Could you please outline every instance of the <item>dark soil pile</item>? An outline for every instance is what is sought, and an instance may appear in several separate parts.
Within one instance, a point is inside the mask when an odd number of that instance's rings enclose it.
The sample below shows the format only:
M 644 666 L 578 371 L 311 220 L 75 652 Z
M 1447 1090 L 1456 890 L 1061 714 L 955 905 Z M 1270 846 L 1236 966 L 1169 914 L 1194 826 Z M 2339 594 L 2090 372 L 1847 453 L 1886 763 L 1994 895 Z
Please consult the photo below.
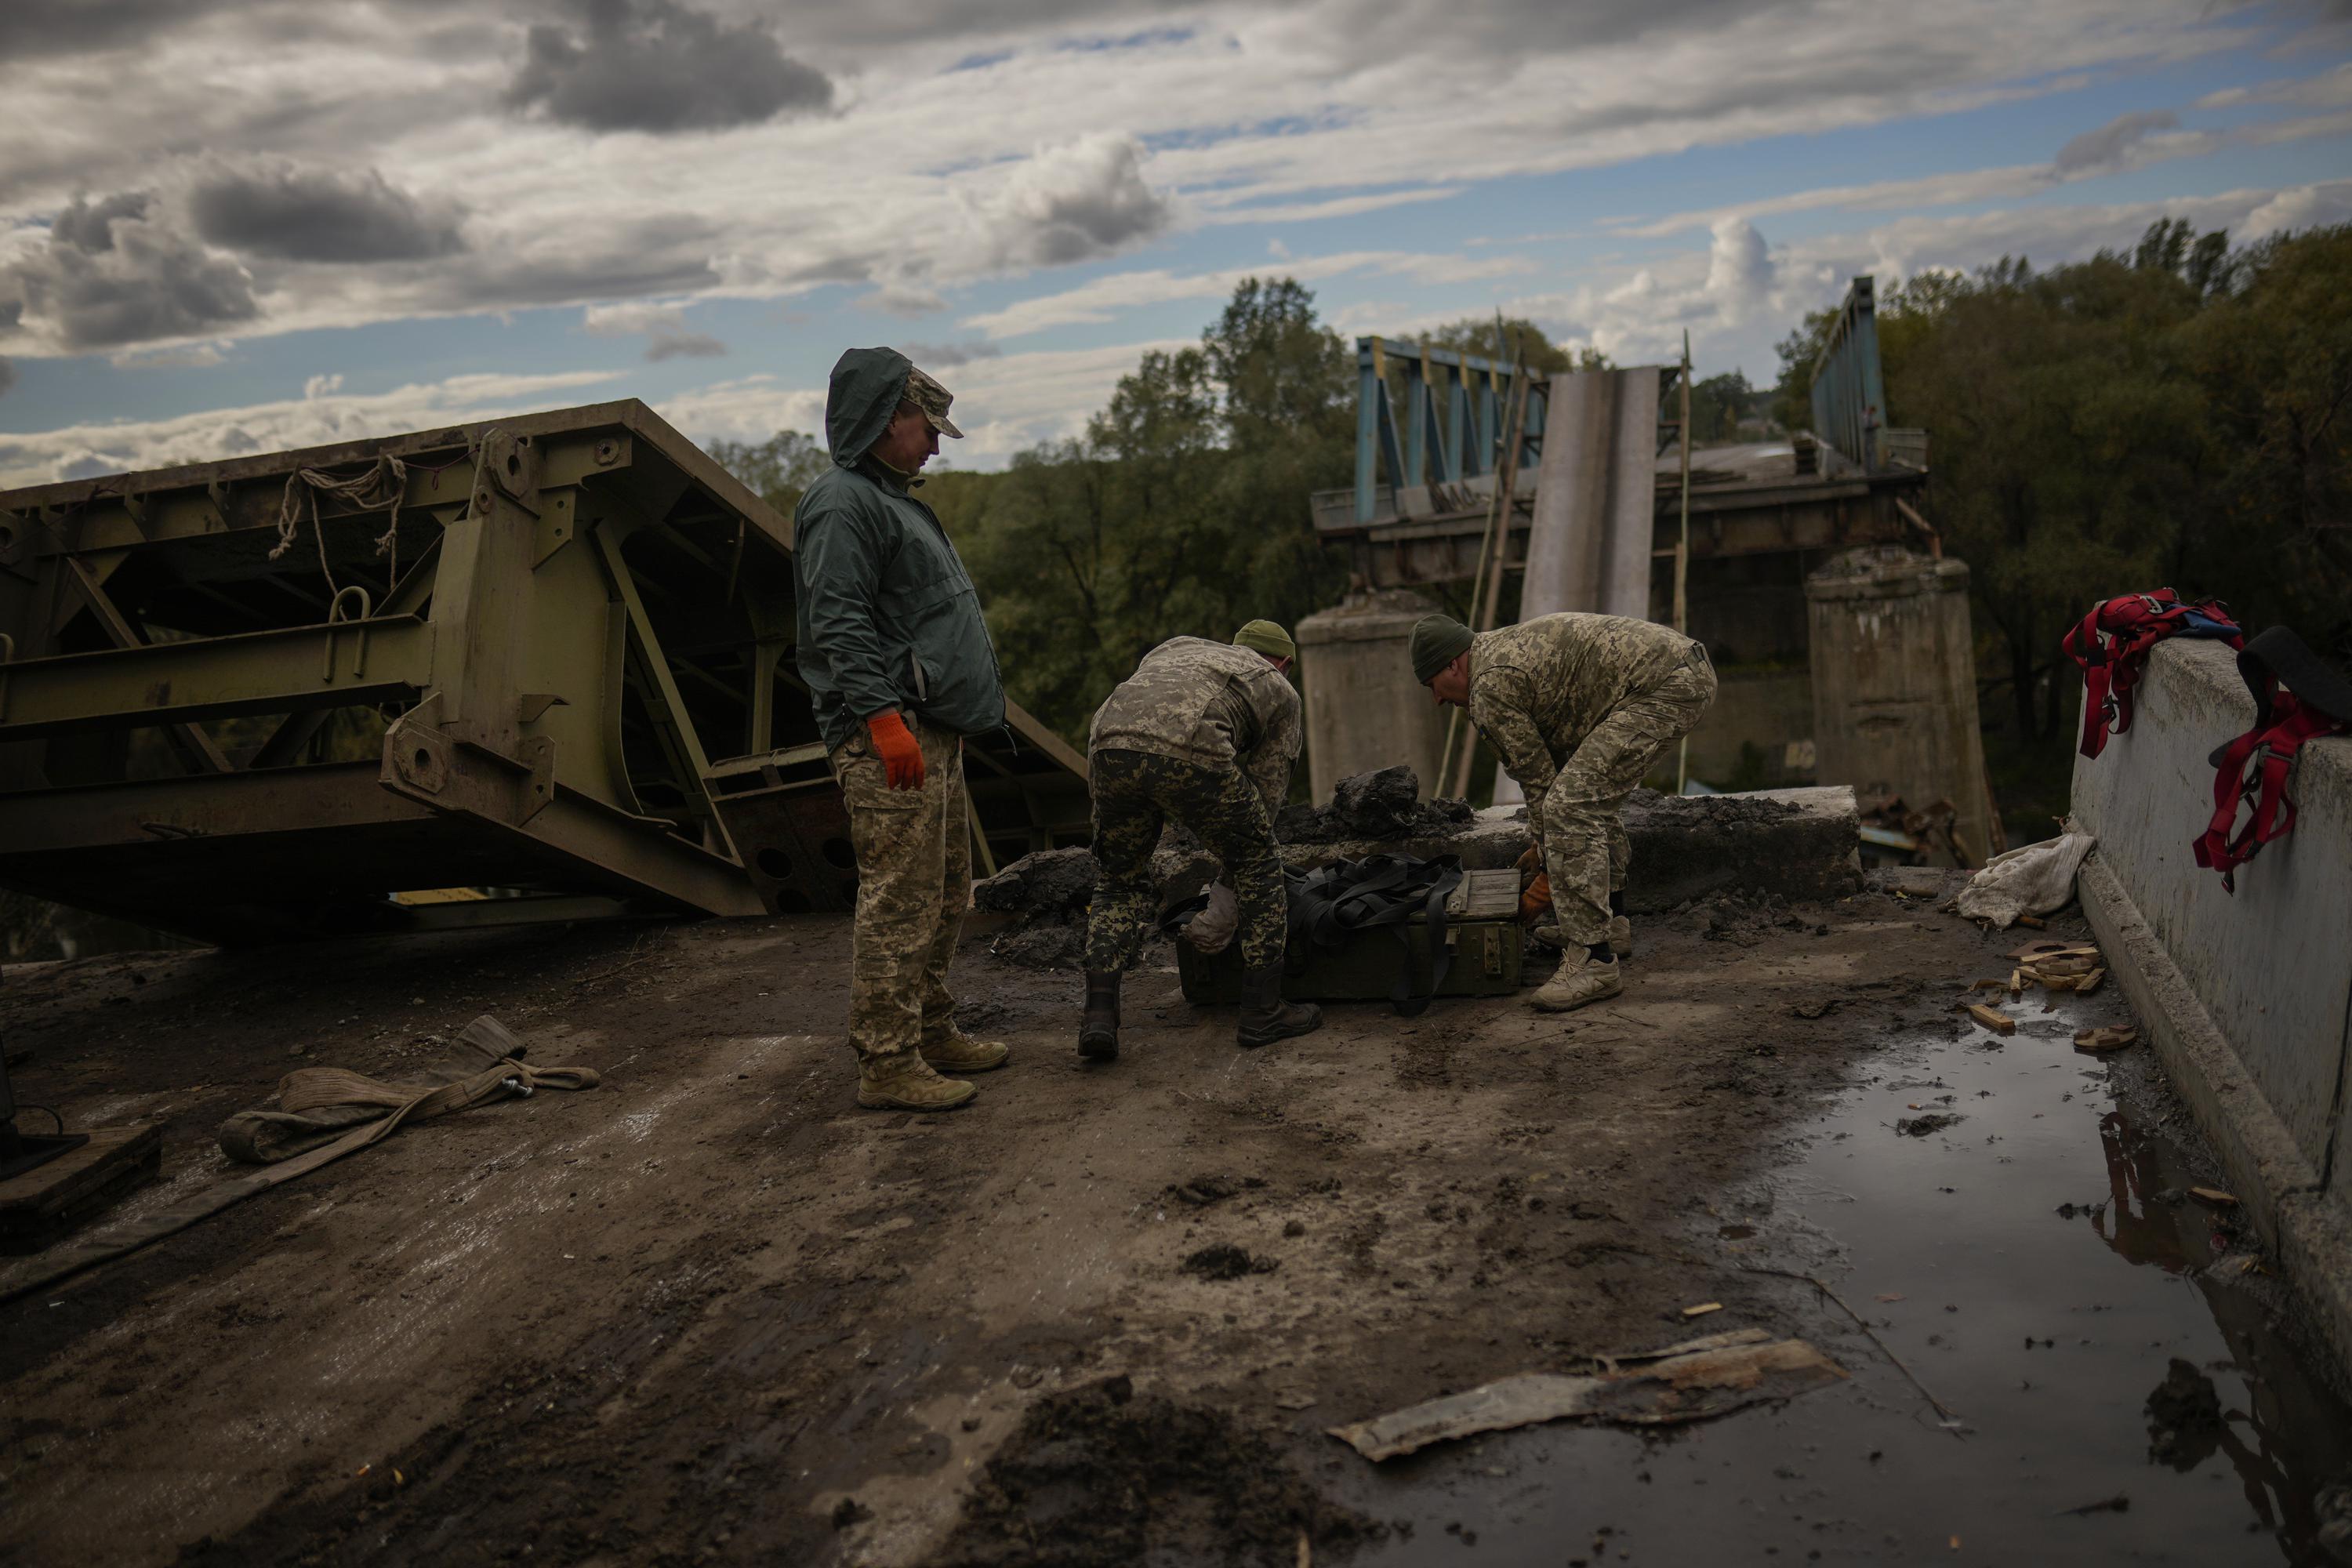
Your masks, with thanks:
M 1443 799 L 1421 800 L 1419 777 L 1412 767 L 1400 764 L 1340 780 L 1329 805 L 1288 805 L 1276 815 L 1275 836 L 1281 843 L 1317 844 L 1442 836 L 1472 819 L 1472 809 L 1465 801 Z
M 1090 850 L 1080 847 L 1034 852 L 1012 863 L 996 875 L 973 885 L 973 907 L 984 912 L 1024 913 L 1037 910 L 1084 910 L 1099 879 L 1099 868 Z
M 1254 1256 L 1247 1249 L 1234 1244 L 1222 1243 L 1203 1247 L 1188 1256 L 1182 1262 L 1181 1270 L 1204 1279 L 1222 1281 L 1243 1278 L 1252 1274 L 1272 1272 L 1279 1266 L 1273 1260 Z
M 1128 1377 L 1119 1376 L 1043 1400 L 1031 1409 L 982 1473 L 953 1532 L 929 1561 L 931 1568 L 1122 1568 L 1139 1563 L 1293 1563 L 1303 1536 L 1317 1562 L 1344 1558 L 1380 1527 L 1321 1500 L 1268 1441 L 1239 1427 L 1228 1415 L 1134 1392 Z
M 1099 868 L 1090 850 L 1080 847 L 1033 852 L 973 887 L 973 906 L 982 912 L 1016 914 L 1019 921 L 994 939 L 990 952 L 1003 962 L 1035 970 L 1064 970 L 1083 968 L 1087 908 L 1099 878 Z

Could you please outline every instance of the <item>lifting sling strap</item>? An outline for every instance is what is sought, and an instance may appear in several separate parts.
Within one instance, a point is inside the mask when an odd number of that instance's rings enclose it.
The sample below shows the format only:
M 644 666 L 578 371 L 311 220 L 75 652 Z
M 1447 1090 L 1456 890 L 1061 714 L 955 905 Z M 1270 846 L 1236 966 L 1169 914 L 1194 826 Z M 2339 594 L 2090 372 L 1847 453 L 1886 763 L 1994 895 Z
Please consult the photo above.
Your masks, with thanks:
M 1464 875 L 1458 856 L 1426 858 L 1377 853 L 1356 860 L 1343 858 L 1306 872 L 1286 869 L 1287 923 L 1285 955 L 1286 973 L 1301 973 L 1314 947 L 1334 951 L 1345 945 L 1352 932 L 1383 927 L 1391 928 L 1404 952 L 1389 996 L 1397 1014 L 1412 1017 L 1424 1010 L 1447 975 L 1453 953 L 1446 942 L 1446 902 Z M 1161 916 L 1160 930 L 1172 934 L 1187 923 L 1208 901 L 1204 894 L 1177 904 Z M 1416 988 L 1417 975 L 1426 983 Z
M 2234 873 L 2266 845 L 2288 835 L 2297 814 L 2285 788 L 2297 754 L 2306 741 L 2343 731 L 2352 719 L 2352 684 L 2322 662 L 2285 626 L 2274 626 L 2260 634 L 2240 651 L 2237 664 L 2255 700 L 2253 727 L 2212 752 L 2214 811 L 2207 828 L 2191 845 L 2197 865 L 2221 872 L 2224 889 L 2234 894 Z M 2242 826 L 2237 824 L 2242 806 L 2252 810 Z
M 2133 718 L 2133 692 L 2153 644 L 2175 634 L 2216 638 L 2237 649 L 2244 647 L 2242 632 L 2220 600 L 2185 604 L 2171 588 L 2160 588 L 2151 593 L 2126 595 L 2105 601 L 2088 613 L 2062 640 L 2062 648 L 2085 673 L 2081 755 L 2096 759 L 2111 734 L 2126 732 Z
M 1288 937 L 1286 960 L 1294 969 L 1304 963 L 1309 944 L 1328 949 L 1340 948 L 1352 931 L 1385 926 L 1391 929 L 1404 952 L 1390 997 L 1398 1015 L 1411 1017 L 1423 1011 L 1448 973 L 1452 952 L 1445 941 L 1447 898 L 1464 876 L 1458 856 L 1443 856 L 1425 859 L 1402 855 L 1372 855 L 1358 860 L 1342 859 L 1306 873 L 1287 873 Z M 1416 970 L 1426 975 L 1426 987 L 1415 992 Z

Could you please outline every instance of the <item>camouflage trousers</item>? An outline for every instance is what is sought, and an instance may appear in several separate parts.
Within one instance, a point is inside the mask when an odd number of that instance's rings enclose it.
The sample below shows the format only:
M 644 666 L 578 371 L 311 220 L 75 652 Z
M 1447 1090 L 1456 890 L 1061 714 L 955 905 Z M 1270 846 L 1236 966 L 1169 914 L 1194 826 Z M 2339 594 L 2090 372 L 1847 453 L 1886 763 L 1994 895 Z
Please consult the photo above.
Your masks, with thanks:
M 1167 756 L 1108 748 L 1089 756 L 1095 855 L 1102 873 L 1090 905 L 1085 963 L 1091 973 L 1119 973 L 1133 960 L 1158 910 L 1150 862 L 1166 823 L 1171 818 L 1193 833 L 1223 862 L 1226 879 L 1236 894 L 1239 920 L 1236 940 L 1246 968 L 1278 964 L 1284 953 L 1287 897 L 1268 814 L 1255 788 L 1236 765 L 1212 768 Z
M 1610 712 L 1560 764 L 1558 775 L 1538 806 L 1536 822 L 1563 942 L 1591 946 L 1609 940 L 1609 894 L 1624 887 L 1632 847 L 1620 814 L 1625 800 L 1664 751 L 1695 727 L 1715 698 L 1717 679 L 1703 650 L 1695 649 L 1691 658 L 1648 690 L 1631 697 Z
M 863 730 L 829 754 L 848 810 L 859 879 L 854 925 L 849 1034 L 863 1068 L 882 1073 L 952 1031 L 953 1000 L 945 982 L 971 894 L 970 819 L 960 736 L 909 716 L 907 722 L 920 744 L 926 773 L 919 790 L 889 789 L 883 764 Z

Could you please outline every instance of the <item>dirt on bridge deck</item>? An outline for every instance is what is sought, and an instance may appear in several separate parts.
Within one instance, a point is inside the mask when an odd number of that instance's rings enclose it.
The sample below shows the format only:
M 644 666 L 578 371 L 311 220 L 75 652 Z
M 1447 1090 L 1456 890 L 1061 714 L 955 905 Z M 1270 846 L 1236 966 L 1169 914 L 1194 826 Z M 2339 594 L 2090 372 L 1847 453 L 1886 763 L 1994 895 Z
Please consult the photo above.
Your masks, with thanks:
M 1073 1049 L 1078 978 L 1002 965 L 969 938 L 958 973 L 967 1027 L 1013 1047 L 971 1109 L 936 1119 L 856 1110 L 842 1020 L 850 931 L 838 917 L 357 942 L 296 949 L 124 956 L 11 969 L 0 1003 L 21 1099 L 58 1104 L 72 1126 L 163 1121 L 167 1179 L 119 1213 L 154 1208 L 226 1174 L 212 1130 L 306 1063 L 397 1077 L 482 1012 L 522 1036 L 535 1063 L 593 1066 L 604 1087 L 501 1103 L 424 1124 L 70 1283 L 0 1309 L 0 1563 L 1087 1563 L 1336 1561 L 1459 1537 L 1362 1500 L 1357 1459 L 1322 1429 L 1498 1376 L 1688 1337 L 1680 1309 L 1719 1300 L 1707 1323 L 1820 1335 L 1818 1303 L 1724 1251 L 1709 1203 L 1785 1159 L 1793 1134 L 1892 1029 L 1960 1032 L 1953 994 L 2009 944 L 1917 903 L 1870 892 L 1818 909 L 1716 904 L 1643 922 L 1623 998 L 1562 1018 L 1507 1000 L 1441 1002 L 1409 1020 L 1381 1004 L 1335 1005 L 1322 1032 L 1255 1052 L 1234 1048 L 1232 1016 L 1183 1004 L 1166 950 L 1129 981 L 1125 1054 L 1109 1067 L 1082 1066 Z

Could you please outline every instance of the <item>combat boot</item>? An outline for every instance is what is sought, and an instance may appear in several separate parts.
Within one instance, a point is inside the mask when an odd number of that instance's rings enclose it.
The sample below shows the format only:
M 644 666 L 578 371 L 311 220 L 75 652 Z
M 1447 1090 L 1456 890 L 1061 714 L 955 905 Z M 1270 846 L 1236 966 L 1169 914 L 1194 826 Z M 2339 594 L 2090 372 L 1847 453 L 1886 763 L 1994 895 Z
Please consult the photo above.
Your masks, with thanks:
M 1633 950 L 1633 931 L 1630 919 L 1623 915 L 1612 915 L 1610 922 L 1609 942 L 1613 954 L 1620 958 L 1629 957 Z
M 993 1069 L 1003 1065 L 1009 1057 L 1009 1048 L 1002 1043 L 975 1040 L 952 1028 L 943 1037 L 922 1043 L 919 1055 L 929 1067 L 941 1073 L 971 1073 Z
M 1555 974 L 1529 996 L 1530 1005 L 1541 1011 L 1566 1011 L 1621 994 L 1622 988 L 1619 964 L 1596 959 L 1589 951 L 1571 950 L 1562 960 Z
M 977 1089 L 968 1082 L 942 1077 L 917 1054 L 904 1060 L 886 1062 L 877 1068 L 861 1064 L 856 1102 L 863 1108 L 925 1111 L 951 1110 L 971 1102 Z
M 1078 1051 L 1083 1058 L 1108 1061 L 1118 1058 L 1121 973 L 1114 971 L 1107 973 L 1088 972 L 1086 976 L 1086 999 L 1078 1037 Z
M 1318 1028 L 1323 1021 L 1319 1007 L 1310 1004 L 1285 1002 L 1281 997 L 1282 966 L 1278 963 L 1244 971 L 1241 1011 L 1237 1039 L 1242 1047 L 1261 1047 L 1283 1038 L 1302 1035 Z

